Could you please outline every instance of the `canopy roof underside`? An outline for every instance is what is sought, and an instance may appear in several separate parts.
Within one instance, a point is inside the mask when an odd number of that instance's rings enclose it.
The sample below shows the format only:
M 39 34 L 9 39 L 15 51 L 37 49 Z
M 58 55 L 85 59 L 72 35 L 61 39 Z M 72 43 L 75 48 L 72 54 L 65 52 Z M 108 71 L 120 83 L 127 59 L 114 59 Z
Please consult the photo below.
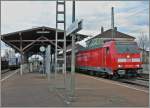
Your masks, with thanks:
M 55 35 L 56 29 L 48 27 L 42 26 L 44 27 L 40 27 L 24 30 L 15 32 L 6 34 L 4 34 L 0 37 L 2 37 L 2 41 L 6 43 L 8 45 L 15 49 L 17 52 L 21 52 L 20 47 L 21 43 L 22 45 L 22 49 L 24 50 L 21 50 L 25 53 L 30 53 L 28 52 L 35 54 L 39 52 L 40 45 L 41 47 L 42 45 L 46 47 L 46 46 L 50 44 L 52 47 L 52 52 L 54 52 L 55 46 Z M 60 31 L 58 34 L 58 38 L 60 41 L 60 42 L 58 41 L 58 43 L 59 47 L 63 48 L 63 42 L 62 44 L 61 39 L 63 39 L 63 36 L 64 34 L 62 30 L 58 30 Z M 76 34 L 77 39 L 76 37 L 75 41 L 80 41 L 88 36 L 85 35 L 79 34 Z M 67 36 L 66 38 L 66 42 L 67 46 L 71 44 L 71 36 Z M 22 43 L 21 42 L 22 40 Z

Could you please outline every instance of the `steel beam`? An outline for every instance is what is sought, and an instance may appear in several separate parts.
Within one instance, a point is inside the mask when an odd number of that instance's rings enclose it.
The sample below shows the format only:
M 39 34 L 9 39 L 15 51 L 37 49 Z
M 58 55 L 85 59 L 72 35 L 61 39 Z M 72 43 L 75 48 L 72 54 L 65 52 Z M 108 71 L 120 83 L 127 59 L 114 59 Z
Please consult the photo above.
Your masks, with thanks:
M 47 38 L 49 40 L 37 40 L 37 42 L 53 42 L 51 41 L 55 42 L 57 40 L 51 40 Z M 22 42 L 34 42 L 36 40 L 22 40 Z M 20 40 L 9 40 L 9 42 L 20 42 Z M 71 40 L 66 40 L 67 42 L 71 42 Z
M 38 42 L 46 42 L 44 41 L 49 42 L 53 45 L 54 45 L 56 44 L 47 38 L 43 36 L 42 36 L 38 38 L 37 39 L 32 41 L 33 42 L 29 44 L 23 48 L 23 52 L 24 51 L 35 43 Z M 42 38 L 46 40 L 41 40 L 39 39 L 43 39 Z M 60 46 L 57 47 L 62 48 Z
M 20 37 L 20 49 L 21 53 L 20 51 L 21 55 L 21 59 L 20 72 L 21 77 L 23 73 L 23 53 L 22 42 L 22 38 L 21 33 L 19 33 Z
M 6 43 L 11 47 L 12 47 L 20 52 L 21 52 L 20 49 L 8 41 L 5 41 L 5 43 Z M 20 43 L 20 40 L 19 41 Z
M 38 38 L 23 48 L 24 51 L 26 49 L 35 43 L 36 42 L 38 42 L 36 41 L 40 39 L 44 37 L 43 36 L 42 36 Z

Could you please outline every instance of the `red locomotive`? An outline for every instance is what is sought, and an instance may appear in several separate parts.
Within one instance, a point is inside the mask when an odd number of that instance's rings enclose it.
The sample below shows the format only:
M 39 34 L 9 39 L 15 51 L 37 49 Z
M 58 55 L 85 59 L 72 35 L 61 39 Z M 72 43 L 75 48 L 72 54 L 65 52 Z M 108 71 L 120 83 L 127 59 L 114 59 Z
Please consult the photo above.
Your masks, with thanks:
M 89 72 L 93 74 L 102 74 L 103 72 L 103 75 L 114 77 L 127 76 L 134 76 L 138 75 L 138 72 L 142 69 L 141 64 L 142 66 L 140 51 L 136 43 L 137 42 L 124 42 L 112 40 L 105 42 L 100 46 L 101 45 L 97 45 L 94 47 L 89 47 L 79 51 L 76 56 L 76 68 L 80 70 L 87 70 L 84 72 Z

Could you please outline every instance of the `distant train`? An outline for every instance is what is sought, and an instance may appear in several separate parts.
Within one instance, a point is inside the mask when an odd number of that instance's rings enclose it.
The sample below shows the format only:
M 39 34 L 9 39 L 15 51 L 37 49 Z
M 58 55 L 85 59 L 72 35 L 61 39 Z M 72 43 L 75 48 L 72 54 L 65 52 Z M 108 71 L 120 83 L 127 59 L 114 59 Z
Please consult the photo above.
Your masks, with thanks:
M 7 59 L 3 59 L 2 57 L 1 62 L 1 70 L 8 69 L 12 69 L 10 70 L 16 69 L 20 67 L 20 63 L 19 58 L 15 57 L 11 58 L 13 57 Z
M 8 69 L 8 60 L 2 60 L 1 58 L 1 70 Z
M 97 74 L 102 74 L 106 76 L 118 78 L 118 77 L 122 77 L 137 76 L 140 71 L 141 71 L 142 67 L 141 56 L 140 51 L 138 47 L 136 42 L 126 42 L 120 41 L 110 40 L 101 45 L 98 45 L 94 47 L 88 48 L 86 48 L 77 52 L 76 57 L 76 68 L 79 70 L 85 71 L 86 73 L 90 73 L 94 75 Z
M 20 62 L 19 58 L 15 57 L 11 57 L 13 58 L 9 58 L 9 59 L 8 65 L 9 69 L 13 69 L 11 70 L 16 69 L 20 67 Z

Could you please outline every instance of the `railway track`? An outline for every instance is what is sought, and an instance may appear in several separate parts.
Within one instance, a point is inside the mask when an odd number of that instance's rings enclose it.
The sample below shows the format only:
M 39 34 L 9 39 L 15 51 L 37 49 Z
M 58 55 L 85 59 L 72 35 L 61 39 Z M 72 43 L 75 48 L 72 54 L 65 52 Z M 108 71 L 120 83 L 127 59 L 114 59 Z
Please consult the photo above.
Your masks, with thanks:
M 126 84 L 132 85 L 139 86 L 147 88 L 149 88 L 149 79 L 144 77 L 140 77 L 129 79 L 120 78 L 118 79 L 110 79 L 99 76 L 92 75 L 88 74 L 85 75 L 87 75 L 94 76 L 92 77 L 102 78 L 115 81 L 120 82 Z M 86 73 L 81 73 L 84 74 Z
M 17 70 L 19 68 L 16 69 L 12 69 L 14 70 L 8 69 L 1 70 L 1 74 L 3 74 L 7 73 L 11 71 Z
M 118 81 L 119 82 L 128 84 L 138 86 L 149 88 L 149 79 L 147 78 L 141 77 L 137 77 L 135 78 L 128 79 L 124 78 L 112 79 L 109 80 Z
M 3 78 L 11 73 L 12 70 L 8 69 L 4 69 L 6 70 L 2 70 L 1 73 L 1 78 Z
M 119 81 L 120 82 L 129 84 L 133 85 L 140 86 L 148 88 L 149 86 L 149 82 L 150 81 L 146 80 L 136 78 L 134 79 L 118 79 L 114 81 Z
M 18 69 L 12 70 L 8 69 L 10 70 L 5 71 L 2 73 L 1 74 L 1 82 L 7 79 L 15 74 L 19 71 Z
M 137 78 L 137 79 L 147 81 L 149 81 L 149 74 L 142 74 L 142 76 Z
M 120 81 L 121 82 L 130 84 L 135 85 L 142 86 L 148 88 L 149 86 L 149 75 L 147 74 L 146 76 L 145 74 L 143 75 L 142 73 L 140 77 L 138 77 L 130 79 L 119 79 Z
M 4 69 L 6 70 L 1 70 L 1 74 L 4 74 L 10 71 L 10 69 Z

